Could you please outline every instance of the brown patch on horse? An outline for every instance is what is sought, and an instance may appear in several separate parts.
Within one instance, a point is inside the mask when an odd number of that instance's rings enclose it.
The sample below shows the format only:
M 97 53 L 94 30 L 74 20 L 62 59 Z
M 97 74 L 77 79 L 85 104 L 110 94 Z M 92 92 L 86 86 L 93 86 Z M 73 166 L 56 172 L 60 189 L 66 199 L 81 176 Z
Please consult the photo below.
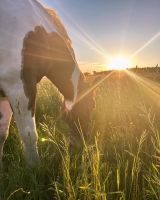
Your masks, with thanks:
M 41 26 L 37 26 L 34 31 L 30 31 L 26 36 L 23 43 L 22 58 L 22 62 L 21 79 L 23 80 L 25 93 L 29 100 L 28 109 L 32 109 L 32 115 L 34 115 L 35 106 L 36 92 L 36 85 L 41 79 L 41 78 L 45 76 L 50 79 L 64 96 L 67 100 L 72 100 L 74 96 L 74 91 L 73 86 L 71 80 L 71 76 L 75 66 L 74 60 L 71 53 L 69 48 L 59 34 L 55 32 L 47 33 L 45 29 Z

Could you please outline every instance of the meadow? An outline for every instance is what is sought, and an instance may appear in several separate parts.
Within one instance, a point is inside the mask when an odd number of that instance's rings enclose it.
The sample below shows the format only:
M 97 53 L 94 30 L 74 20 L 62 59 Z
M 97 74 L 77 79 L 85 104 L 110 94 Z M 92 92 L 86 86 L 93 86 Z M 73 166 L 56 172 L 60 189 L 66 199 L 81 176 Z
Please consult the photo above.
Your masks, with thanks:
M 38 146 L 40 154 L 41 162 L 40 167 L 33 169 L 29 169 L 24 163 L 21 143 L 18 134 L 13 118 L 10 129 L 10 134 L 5 145 L 4 161 L 4 166 L 0 173 L 0 200 L 63 200 L 148 200 L 160 200 L 160 91 L 160 83 L 154 80 L 155 73 L 150 73 L 148 77 L 141 76 L 141 73 L 135 75 L 131 72 L 115 72 L 99 86 L 96 98 L 96 108 L 93 112 L 91 121 L 89 125 L 90 131 L 90 136 L 87 141 L 84 139 L 83 132 L 79 130 L 78 144 L 74 148 L 70 148 L 69 141 L 68 126 L 59 116 L 62 97 L 49 81 L 43 80 L 38 87 L 37 107 L 36 114 L 37 128 L 39 136 Z

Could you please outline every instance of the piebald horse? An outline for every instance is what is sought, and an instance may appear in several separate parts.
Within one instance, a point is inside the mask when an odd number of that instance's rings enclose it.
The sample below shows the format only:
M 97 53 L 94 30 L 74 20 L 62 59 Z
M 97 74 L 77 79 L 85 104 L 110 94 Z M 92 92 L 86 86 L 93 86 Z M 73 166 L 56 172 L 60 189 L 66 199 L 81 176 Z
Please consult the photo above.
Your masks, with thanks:
M 45 75 L 55 85 L 64 97 L 64 110 L 70 112 L 68 121 L 70 125 L 73 116 L 79 117 L 84 120 L 84 116 L 90 112 L 83 108 L 84 112 L 81 110 L 82 116 L 78 115 L 78 111 L 81 106 L 86 106 L 85 99 L 74 107 L 77 97 L 86 85 L 83 75 L 79 68 L 71 45 L 71 41 L 63 25 L 54 10 L 46 8 L 39 2 L 36 0 L 3 0 L 0 5 L 0 86 L 0 162 L 2 159 L 4 143 L 7 137 L 10 122 L 13 112 L 23 145 L 25 159 L 28 164 L 32 166 L 39 161 L 37 146 L 37 135 L 35 121 L 35 113 L 36 85 Z M 87 99 L 90 105 L 89 96 Z

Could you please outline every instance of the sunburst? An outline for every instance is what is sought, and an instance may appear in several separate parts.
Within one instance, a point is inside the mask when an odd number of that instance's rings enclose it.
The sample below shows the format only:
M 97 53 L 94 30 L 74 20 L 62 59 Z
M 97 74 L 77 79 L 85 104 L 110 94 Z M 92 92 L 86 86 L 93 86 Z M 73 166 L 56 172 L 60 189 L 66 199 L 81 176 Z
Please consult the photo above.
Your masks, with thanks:
M 124 70 L 130 67 L 131 65 L 131 61 L 130 59 L 126 57 L 119 56 L 117 57 L 113 57 L 110 61 L 110 62 L 106 64 L 106 68 L 110 70 Z

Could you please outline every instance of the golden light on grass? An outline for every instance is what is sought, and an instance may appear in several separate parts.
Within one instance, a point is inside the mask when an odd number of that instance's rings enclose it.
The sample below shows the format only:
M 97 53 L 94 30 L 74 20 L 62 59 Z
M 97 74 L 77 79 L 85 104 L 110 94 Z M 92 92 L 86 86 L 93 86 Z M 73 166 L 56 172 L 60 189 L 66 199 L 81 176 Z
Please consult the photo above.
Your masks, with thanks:
M 48 140 L 45 138 L 41 138 L 41 142 L 46 142 Z
M 141 88 L 145 89 L 146 94 L 159 106 L 160 106 L 160 83 L 158 83 L 147 78 L 145 78 L 130 71 L 126 70 L 125 72 L 134 80 L 138 83 L 139 86 L 141 86 Z
M 129 58 L 121 56 L 117 56 L 119 57 L 113 57 L 107 65 L 106 63 L 106 68 L 110 70 L 124 70 L 130 67 L 131 65 L 131 60 Z

